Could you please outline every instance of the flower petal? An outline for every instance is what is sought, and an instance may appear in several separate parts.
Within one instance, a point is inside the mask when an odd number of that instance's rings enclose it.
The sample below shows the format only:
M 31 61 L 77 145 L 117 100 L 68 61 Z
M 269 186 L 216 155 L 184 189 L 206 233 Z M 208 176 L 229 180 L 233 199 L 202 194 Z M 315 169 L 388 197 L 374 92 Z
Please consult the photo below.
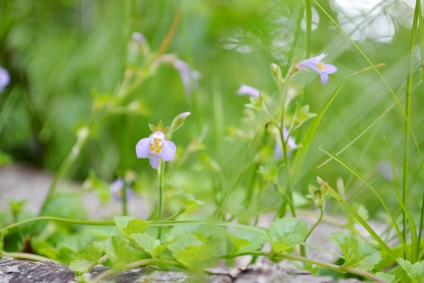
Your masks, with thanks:
M 149 156 L 150 148 L 150 138 L 143 138 L 137 143 L 136 148 L 136 152 L 137 158 L 146 158 Z
M 326 69 L 326 73 L 328 74 L 332 74 L 336 72 L 338 70 L 337 67 L 331 64 L 325 64 Z
M 245 85 L 246 84 L 241 84 L 240 88 L 237 90 L 237 94 L 240 95 L 246 95 L 251 96 L 257 98 L 258 98 L 260 94 L 260 90 L 257 89 L 251 86 Z
M 315 67 L 316 63 L 321 61 L 323 58 L 327 56 L 326 52 L 321 54 L 317 56 L 302 61 L 295 66 L 300 70 L 304 70 L 308 68 L 311 68 L 318 72 L 319 72 L 317 68 Z
M 174 158 L 176 151 L 176 146 L 173 142 L 168 140 L 164 140 L 163 145 L 163 147 L 160 158 L 161 157 L 164 161 L 170 161 Z
M 155 169 L 159 166 L 160 162 L 160 157 L 157 155 L 150 155 L 149 161 L 151 166 L 152 166 L 153 169 Z
M 327 72 L 323 72 L 320 74 L 321 80 L 322 85 L 326 85 L 328 82 L 328 78 L 329 80 Z

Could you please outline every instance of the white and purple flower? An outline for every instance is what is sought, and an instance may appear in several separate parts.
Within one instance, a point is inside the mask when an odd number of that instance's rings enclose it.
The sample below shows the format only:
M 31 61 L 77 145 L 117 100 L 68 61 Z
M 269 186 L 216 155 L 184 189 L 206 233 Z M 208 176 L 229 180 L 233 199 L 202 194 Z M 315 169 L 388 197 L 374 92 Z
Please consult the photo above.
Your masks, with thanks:
M 149 158 L 150 165 L 155 169 L 159 166 L 161 158 L 165 161 L 170 161 L 174 158 L 176 151 L 176 145 L 172 141 L 166 140 L 164 133 L 160 131 L 156 131 L 147 138 L 144 138 L 139 141 L 136 146 L 136 154 L 138 158 Z
M 324 86 L 328 83 L 328 79 L 329 79 L 328 75 L 331 74 L 335 73 L 337 71 L 337 67 L 331 64 L 326 64 L 321 61 L 321 60 L 328 55 L 326 53 L 322 53 L 322 54 L 316 57 L 313 57 L 300 62 L 295 66 L 300 70 L 305 70 L 309 68 L 313 69 L 315 71 L 319 74 L 320 74 L 321 82 Z
M 237 89 L 237 94 L 240 95 L 247 95 L 256 98 L 258 98 L 260 94 L 260 90 L 257 89 L 251 86 L 245 85 L 246 84 L 241 84 L 238 90 Z
M 191 94 L 193 91 L 193 89 L 198 87 L 198 81 L 201 76 L 200 72 L 191 69 L 189 65 L 185 62 L 179 59 L 174 59 L 173 64 L 174 68 L 179 72 L 181 79 L 183 85 L 185 89 L 187 94 Z
M 289 133 L 287 129 L 285 128 L 283 128 L 283 136 L 285 140 L 287 140 L 286 144 L 287 154 L 289 156 L 291 155 L 291 151 L 298 148 L 298 146 L 295 142 L 294 138 L 291 135 L 289 138 L 288 135 Z M 275 159 L 279 159 L 282 158 L 282 154 L 280 144 L 278 143 L 275 144 L 274 153 Z
M 9 84 L 10 80 L 10 76 L 6 69 L 0 67 L 0 92 L 2 92 L 5 87 Z
M 110 189 L 111 195 L 114 201 L 121 202 L 123 198 L 124 194 L 124 189 L 125 183 L 123 179 L 122 178 L 118 178 L 110 185 Z M 126 193 L 126 199 L 127 201 L 134 197 L 134 193 L 133 189 L 129 186 L 127 186 L 125 187 Z

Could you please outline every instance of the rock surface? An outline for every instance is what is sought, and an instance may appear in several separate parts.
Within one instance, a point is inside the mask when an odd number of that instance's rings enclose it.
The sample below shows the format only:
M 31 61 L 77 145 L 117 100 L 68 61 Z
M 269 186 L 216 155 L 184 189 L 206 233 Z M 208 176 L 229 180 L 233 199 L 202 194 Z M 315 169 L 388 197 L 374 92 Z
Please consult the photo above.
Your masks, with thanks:
M 304 272 L 300 272 L 290 268 L 284 268 L 276 264 L 270 263 L 266 263 L 243 268 L 213 268 L 209 269 L 203 274 L 196 274 L 187 272 L 162 270 L 151 267 L 143 267 L 132 269 L 123 273 L 117 273 L 99 282 L 105 283 L 111 283 L 115 282 L 124 283 L 144 282 L 155 283 L 177 283 L 194 282 L 217 283 L 326 283 L 337 282 L 328 277 L 316 277 Z M 77 282 L 73 272 L 66 266 L 57 264 L 50 262 L 37 262 L 13 259 L 4 257 L 0 259 L 0 283 L 31 283 L 35 282 L 67 283 Z M 83 276 L 89 279 L 94 279 L 100 274 L 108 269 L 102 266 L 96 266 L 91 273 L 84 274 Z M 339 283 L 352 283 L 361 282 L 354 279 L 336 281 Z

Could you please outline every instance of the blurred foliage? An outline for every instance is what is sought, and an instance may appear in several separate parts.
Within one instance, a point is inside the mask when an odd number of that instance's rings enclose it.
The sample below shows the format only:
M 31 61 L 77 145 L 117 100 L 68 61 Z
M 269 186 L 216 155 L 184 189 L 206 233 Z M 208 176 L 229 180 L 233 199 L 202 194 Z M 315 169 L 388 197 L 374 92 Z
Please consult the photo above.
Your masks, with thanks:
M 246 125 L 243 106 L 248 100 L 235 94 L 241 82 L 251 85 L 275 97 L 278 92 L 270 70 L 271 62 L 280 65 L 284 75 L 294 58 L 304 59 L 325 52 L 329 54 L 326 60 L 337 66 L 339 71 L 331 76 L 329 84 L 323 88 L 316 73 L 304 73 L 294 78 L 295 87 L 303 93 L 312 113 L 317 113 L 345 77 L 369 65 L 350 41 L 315 4 L 309 51 L 302 19 L 303 1 L 285 0 L 248 1 L 244 0 L 192 1 L 155 0 L 113 1 L 66 0 L 50 1 L 5 0 L 0 2 L 0 64 L 11 73 L 12 82 L 0 96 L 0 150 L 18 161 L 30 162 L 51 171 L 57 170 L 76 141 L 74 130 L 80 123 L 89 121 L 94 96 L 114 96 L 123 80 L 132 32 L 140 32 L 145 36 L 153 52 L 158 50 L 167 34 L 177 10 L 181 8 L 182 18 L 167 52 L 177 55 L 201 73 L 200 86 L 190 95 L 186 94 L 178 73 L 168 65 L 160 66 L 156 74 L 126 97 L 127 101 L 140 101 L 144 111 L 119 113 L 107 116 L 102 122 L 94 138 L 89 140 L 68 177 L 82 180 L 87 178 L 89 170 L 94 170 L 101 178 L 109 181 L 129 169 L 139 172 L 143 184 L 155 181 L 155 174 L 150 174 L 148 162 L 136 159 L 134 148 L 138 140 L 150 134 L 148 124 L 156 124 L 160 119 L 168 126 L 176 115 L 185 111 L 193 112 L 185 125 L 173 138 L 180 151 L 204 133 L 204 143 L 194 155 L 188 156 L 178 175 L 174 175 L 167 182 L 205 200 L 214 188 L 232 185 L 233 178 L 242 172 L 254 172 L 247 160 L 254 160 L 255 145 L 239 136 L 227 138 L 232 129 L 250 129 L 258 131 L 264 126 L 264 121 L 250 121 Z M 324 145 L 336 152 L 353 140 L 395 102 L 389 91 L 377 74 L 370 72 L 348 82 L 320 124 L 296 189 L 305 194 L 317 175 L 334 182 L 339 176 L 343 179 L 348 199 L 360 197 L 372 214 L 377 207 L 362 183 L 336 163 L 331 162 L 320 168 L 315 168 L 327 159 L 317 148 Z M 355 5 L 347 1 L 326 0 L 318 2 L 348 33 L 373 63 L 386 63 L 381 72 L 402 102 L 406 83 L 409 39 L 413 8 L 405 1 L 372 1 L 373 5 Z M 401 170 L 404 120 L 396 105 L 370 130 L 341 155 L 377 187 L 389 203 L 396 204 L 391 183 L 381 171 L 392 149 L 395 153 L 396 166 Z M 423 120 L 420 107 L 424 101 L 422 85 L 417 83 L 413 87 L 412 124 L 420 147 L 424 141 Z M 420 164 L 413 149 L 411 153 L 410 184 L 415 188 L 421 188 L 424 182 L 419 178 Z M 242 176 L 237 189 L 245 188 L 251 178 Z M 394 148 L 388 149 L 383 135 L 388 136 Z M 420 191 L 411 189 L 411 204 Z M 417 46 L 416 68 L 422 60 Z M 421 75 L 418 70 L 415 74 L 416 83 Z M 212 172 L 222 177 L 214 179 Z

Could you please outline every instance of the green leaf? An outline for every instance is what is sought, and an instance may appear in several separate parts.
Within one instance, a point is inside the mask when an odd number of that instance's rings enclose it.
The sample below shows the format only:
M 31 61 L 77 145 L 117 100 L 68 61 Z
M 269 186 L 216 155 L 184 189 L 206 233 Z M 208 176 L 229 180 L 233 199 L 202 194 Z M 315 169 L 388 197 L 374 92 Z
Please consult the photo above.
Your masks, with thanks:
M 177 238 L 172 239 L 172 238 L 166 240 L 173 240 L 174 242 L 168 246 L 169 250 L 174 254 L 174 256 L 180 252 L 180 251 L 184 250 L 189 246 L 198 246 L 203 245 L 203 242 L 199 240 L 199 239 L 196 235 L 190 234 L 182 234 L 175 237 Z
M 385 281 L 386 282 L 393 282 L 395 279 L 395 275 L 381 272 L 377 272 L 376 275 L 379 278 Z
M 121 216 L 119 217 L 115 217 L 114 220 L 115 224 L 122 235 L 129 239 L 132 239 L 130 235 L 133 234 L 141 233 L 147 230 L 150 224 L 151 223 L 140 219 L 128 216 Z
M 157 247 L 160 245 L 160 240 L 156 239 L 148 234 L 144 233 L 139 233 L 137 234 L 132 234 L 131 237 L 135 242 L 138 245 L 145 251 L 150 254 L 153 258 L 158 258 L 159 255 L 156 252 Z
M 411 283 L 417 283 L 424 282 L 424 262 L 417 262 L 413 264 L 410 262 L 401 258 L 397 258 L 396 260 L 402 269 L 405 271 L 409 278 Z
M 88 248 L 86 253 L 78 253 L 71 261 L 69 267 L 70 269 L 79 274 L 86 272 L 88 272 L 97 262 L 103 254 L 104 250 L 104 244 L 101 242 L 93 242 Z
M 266 242 L 261 233 L 256 232 L 254 231 L 250 231 L 243 229 L 238 229 L 233 232 L 232 235 L 233 236 L 238 238 L 248 240 L 249 244 L 245 246 L 242 246 L 244 242 L 240 242 L 241 246 L 233 247 L 237 249 L 237 252 L 249 251 L 256 250 L 260 250 L 265 243 Z
M 267 232 L 266 237 L 270 243 L 275 253 L 279 253 L 292 248 L 296 245 L 304 241 L 308 231 L 307 223 L 301 220 L 294 218 L 290 217 L 286 217 L 281 219 L 274 221 Z
M 177 260 L 181 263 L 183 264 L 191 270 L 197 270 L 201 269 L 200 263 L 207 260 L 211 258 L 211 256 L 216 248 L 213 246 L 206 245 L 202 245 L 200 246 L 189 246 L 185 249 L 180 251 L 178 254 L 174 255 Z
M 239 237 L 237 237 L 232 234 L 227 232 L 226 235 L 227 237 L 230 241 L 232 245 L 232 253 L 234 254 L 238 252 L 243 248 L 251 244 L 249 240 Z
M 129 242 L 127 239 L 120 236 L 113 236 L 105 241 L 105 252 L 109 259 L 112 263 L 114 269 L 120 270 L 124 269 L 125 265 L 135 261 L 142 258 L 142 254 L 138 251 L 131 247 L 130 248 Z
M 365 243 L 359 241 L 354 235 L 341 233 L 342 232 L 336 232 L 331 234 L 332 236 L 338 244 L 342 252 L 345 257 L 345 263 L 342 265 L 348 267 L 353 267 L 368 271 L 372 270 L 376 264 L 380 263 L 381 257 L 381 253 L 369 245 Z
M 297 129 L 298 128 L 304 123 L 308 120 L 318 115 L 315 113 L 310 113 L 309 110 L 309 105 L 306 105 L 302 107 L 298 104 L 296 106 L 296 111 L 295 111 L 293 124 L 294 126 L 293 130 Z
M 216 248 L 213 246 L 207 245 L 203 242 L 199 240 L 198 236 L 191 234 L 179 234 L 176 238 L 172 239 L 167 239 L 175 242 L 169 244 L 168 248 L 179 262 L 183 264 L 188 268 L 192 270 L 196 269 L 200 269 L 199 263 L 200 263 L 210 258 L 213 252 Z

